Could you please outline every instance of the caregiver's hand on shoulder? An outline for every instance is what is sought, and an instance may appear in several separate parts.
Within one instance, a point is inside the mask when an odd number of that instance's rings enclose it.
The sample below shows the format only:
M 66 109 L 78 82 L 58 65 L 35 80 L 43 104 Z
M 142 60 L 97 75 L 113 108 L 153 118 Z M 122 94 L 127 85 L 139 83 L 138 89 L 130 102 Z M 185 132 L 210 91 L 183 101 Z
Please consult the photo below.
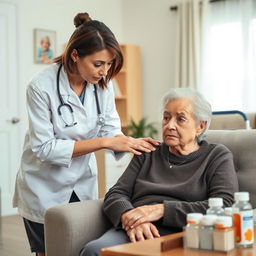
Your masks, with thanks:
M 117 136 L 109 138 L 105 138 L 104 142 L 103 143 L 103 147 L 106 148 L 110 149 L 114 151 L 130 152 L 137 155 L 141 155 L 140 151 L 149 152 L 153 151 L 157 148 L 153 147 L 156 146 L 160 145 L 160 141 L 155 140 L 151 138 L 133 138 L 128 136 L 122 135 L 117 135 Z
M 162 218 L 164 214 L 164 205 L 162 204 L 153 204 L 155 205 L 150 205 L 140 206 L 131 210 L 128 211 L 122 214 L 121 218 L 122 226 L 126 231 L 135 227 L 143 223 L 156 221 Z
M 143 223 L 138 226 L 127 231 L 127 235 L 129 236 L 131 242 L 142 241 L 146 239 L 152 239 L 158 237 L 160 237 L 160 235 L 156 227 L 156 226 L 151 223 Z

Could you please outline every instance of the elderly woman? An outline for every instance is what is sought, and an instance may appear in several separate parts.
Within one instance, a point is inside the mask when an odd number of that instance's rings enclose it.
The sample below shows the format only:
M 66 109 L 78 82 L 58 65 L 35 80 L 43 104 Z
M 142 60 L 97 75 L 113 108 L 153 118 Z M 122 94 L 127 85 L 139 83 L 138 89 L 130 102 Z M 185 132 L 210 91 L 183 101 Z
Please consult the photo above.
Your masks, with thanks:
M 209 103 L 197 92 L 191 89 L 173 89 L 163 98 L 163 107 L 162 130 L 163 142 L 155 151 L 134 156 L 126 170 L 115 185 L 107 193 L 104 202 L 104 211 L 114 226 L 101 237 L 87 244 L 81 251 L 81 255 L 98 255 L 101 248 L 133 241 L 132 242 L 153 238 L 180 231 L 185 224 L 186 214 L 193 212 L 205 213 L 208 206 L 208 197 L 219 197 L 223 198 L 225 208 L 232 205 L 234 192 L 238 191 L 238 183 L 231 152 L 223 145 L 207 143 L 203 138 L 210 124 L 211 116 L 211 108 Z

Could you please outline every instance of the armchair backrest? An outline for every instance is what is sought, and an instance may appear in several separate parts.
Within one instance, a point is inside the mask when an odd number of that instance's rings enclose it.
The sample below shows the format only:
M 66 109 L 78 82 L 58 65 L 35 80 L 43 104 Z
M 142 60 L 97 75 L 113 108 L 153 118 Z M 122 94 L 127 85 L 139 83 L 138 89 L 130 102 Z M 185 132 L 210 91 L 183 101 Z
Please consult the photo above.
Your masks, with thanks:
M 235 114 L 236 115 L 232 114 L 228 115 L 213 115 L 212 118 L 210 126 L 211 131 L 212 130 L 233 129 L 245 129 L 246 126 L 244 121 L 241 115 Z M 246 113 L 250 121 L 250 124 L 251 128 L 256 128 L 256 113 Z
M 250 130 L 209 130 L 207 134 L 206 140 L 213 143 L 219 143 L 223 144 L 230 149 L 233 154 L 234 158 L 234 162 L 237 173 L 239 185 L 239 191 L 246 191 L 250 193 L 250 201 L 253 207 L 256 208 L 256 155 L 256 132 L 255 128 Z

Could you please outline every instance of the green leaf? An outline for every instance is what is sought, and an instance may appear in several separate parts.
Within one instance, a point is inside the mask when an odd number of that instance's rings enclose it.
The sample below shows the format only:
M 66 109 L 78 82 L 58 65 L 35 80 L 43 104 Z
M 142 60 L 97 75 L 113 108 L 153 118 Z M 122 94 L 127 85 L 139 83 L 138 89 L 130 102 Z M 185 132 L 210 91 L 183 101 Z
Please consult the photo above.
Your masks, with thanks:
M 158 133 L 158 131 L 155 127 L 153 123 L 147 123 L 147 119 L 146 118 L 142 118 L 137 124 L 132 118 L 130 122 L 130 123 L 127 127 L 128 135 L 135 138 L 148 137 L 154 138 Z

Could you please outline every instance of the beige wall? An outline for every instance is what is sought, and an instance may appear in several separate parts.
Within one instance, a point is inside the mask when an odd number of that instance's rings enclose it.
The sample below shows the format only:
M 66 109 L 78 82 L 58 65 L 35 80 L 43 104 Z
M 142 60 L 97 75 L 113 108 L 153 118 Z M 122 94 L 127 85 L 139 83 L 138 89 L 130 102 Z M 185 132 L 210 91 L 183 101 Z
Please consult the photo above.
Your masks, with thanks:
M 174 39 L 175 31 L 176 12 L 171 12 L 169 8 L 174 4 L 174 1 L 166 0 L 125 0 L 123 3 L 123 33 L 124 41 L 128 43 L 134 43 L 141 46 L 142 54 L 142 73 L 143 83 L 143 110 L 144 116 L 148 117 L 150 121 L 160 121 L 160 101 L 163 94 L 173 85 L 174 77 L 174 51 L 175 43 Z

